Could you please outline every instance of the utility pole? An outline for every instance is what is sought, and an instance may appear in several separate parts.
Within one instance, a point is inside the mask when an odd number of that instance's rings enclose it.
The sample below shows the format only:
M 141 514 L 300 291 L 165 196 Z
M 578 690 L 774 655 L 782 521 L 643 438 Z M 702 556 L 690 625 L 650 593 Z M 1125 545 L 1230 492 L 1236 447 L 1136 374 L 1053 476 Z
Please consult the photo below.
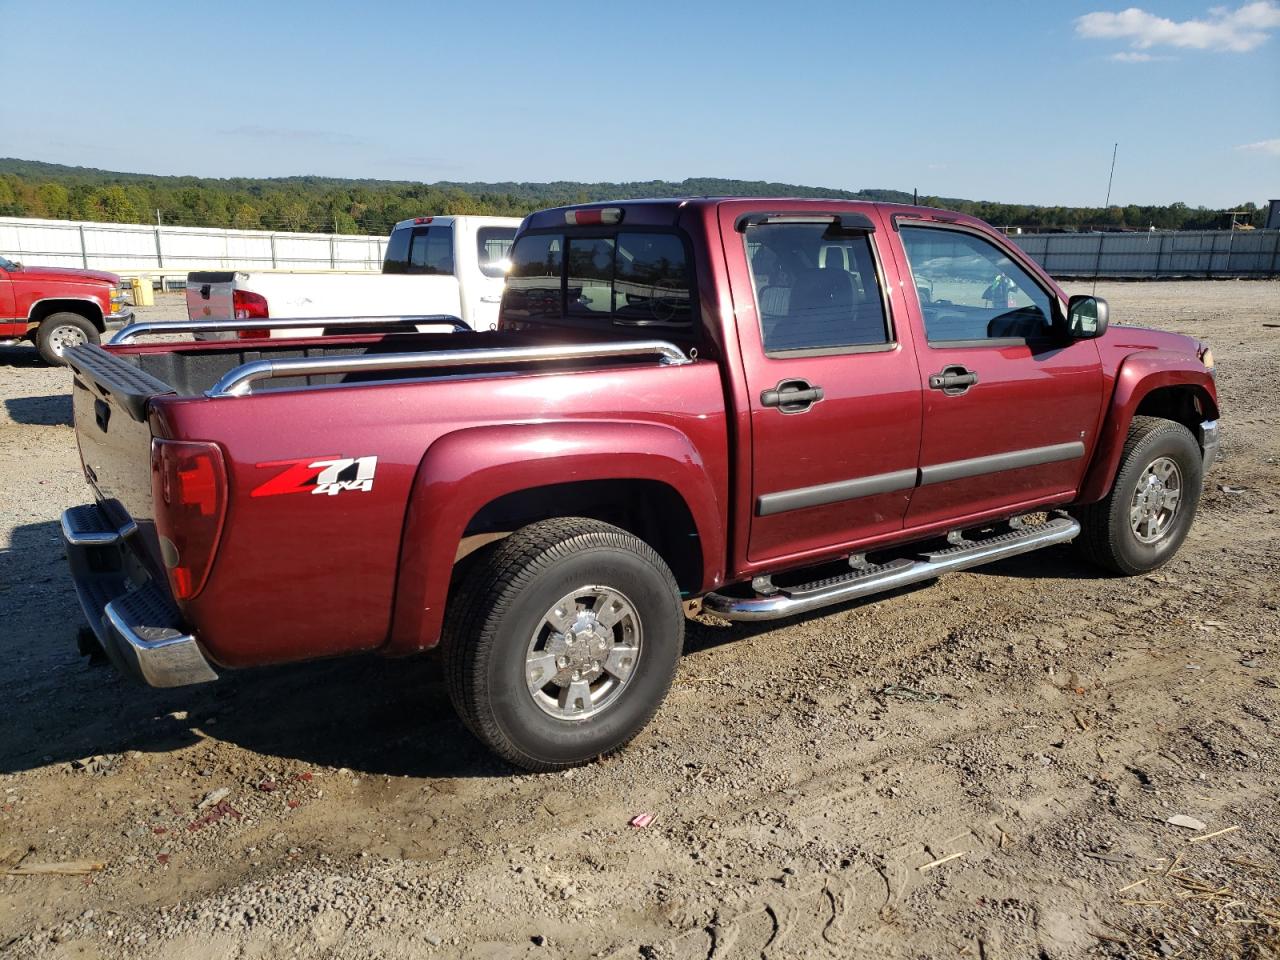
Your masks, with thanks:
M 162 226 L 161 213 L 160 208 L 155 208 L 157 227 Z

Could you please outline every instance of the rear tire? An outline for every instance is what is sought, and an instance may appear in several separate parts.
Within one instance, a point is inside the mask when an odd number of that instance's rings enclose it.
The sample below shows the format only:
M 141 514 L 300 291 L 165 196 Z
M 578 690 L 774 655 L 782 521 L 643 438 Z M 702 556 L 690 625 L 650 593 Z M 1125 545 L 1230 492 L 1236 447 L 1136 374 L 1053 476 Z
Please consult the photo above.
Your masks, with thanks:
M 1076 541 L 1078 551 L 1093 564 L 1122 575 L 1135 575 L 1157 569 L 1173 557 L 1190 530 L 1202 491 L 1203 473 L 1202 452 L 1193 434 L 1181 423 L 1154 417 L 1134 417 L 1111 491 L 1103 500 L 1073 510 L 1083 529 Z
M 445 614 L 444 645 L 450 697 L 465 725 L 490 749 L 513 764 L 532 771 L 549 771 L 579 765 L 623 747 L 649 722 L 669 691 L 683 646 L 684 620 L 677 584 L 663 559 L 647 544 L 619 528 L 588 518 L 560 518 L 533 523 L 490 547 L 477 560 Z
M 50 365 L 65 365 L 64 352 L 69 347 L 86 343 L 99 344 L 101 335 L 92 322 L 82 315 L 71 312 L 59 312 L 51 314 L 41 321 L 36 331 L 35 342 L 41 358 Z

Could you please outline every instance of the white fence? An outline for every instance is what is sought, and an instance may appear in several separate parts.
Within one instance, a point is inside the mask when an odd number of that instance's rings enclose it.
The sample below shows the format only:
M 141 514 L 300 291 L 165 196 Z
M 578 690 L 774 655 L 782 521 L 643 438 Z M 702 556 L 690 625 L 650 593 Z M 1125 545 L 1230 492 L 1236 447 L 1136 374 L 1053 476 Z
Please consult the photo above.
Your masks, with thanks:
M 218 269 L 370 271 L 381 267 L 386 238 L 369 236 L 233 230 L 171 226 L 154 226 L 0 217 L 0 256 L 32 265 L 74 267 L 105 270 L 125 276 L 182 277 L 190 270 Z

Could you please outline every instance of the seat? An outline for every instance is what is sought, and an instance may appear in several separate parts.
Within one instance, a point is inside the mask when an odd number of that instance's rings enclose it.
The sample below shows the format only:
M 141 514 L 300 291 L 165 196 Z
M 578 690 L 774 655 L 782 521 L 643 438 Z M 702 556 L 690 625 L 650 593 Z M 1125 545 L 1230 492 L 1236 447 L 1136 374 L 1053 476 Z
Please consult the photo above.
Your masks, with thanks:
M 810 268 L 799 272 L 790 290 L 785 317 L 779 320 L 770 332 L 768 348 L 780 350 L 837 346 L 851 343 L 855 293 L 852 276 L 842 269 Z

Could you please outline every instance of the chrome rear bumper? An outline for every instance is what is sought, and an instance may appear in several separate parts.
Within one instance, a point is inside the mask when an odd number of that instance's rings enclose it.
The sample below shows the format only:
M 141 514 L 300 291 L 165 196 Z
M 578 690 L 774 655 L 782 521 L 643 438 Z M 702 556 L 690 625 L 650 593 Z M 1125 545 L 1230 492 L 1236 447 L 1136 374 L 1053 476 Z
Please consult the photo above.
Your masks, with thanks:
M 62 516 L 62 529 L 70 567 L 80 605 L 100 646 L 117 669 L 134 679 L 154 687 L 174 687 L 217 680 L 217 676 L 194 637 L 184 629 L 180 615 L 163 584 L 149 577 L 129 554 L 128 540 L 138 533 L 133 520 L 119 527 L 112 525 L 97 504 L 87 504 L 66 510 Z

